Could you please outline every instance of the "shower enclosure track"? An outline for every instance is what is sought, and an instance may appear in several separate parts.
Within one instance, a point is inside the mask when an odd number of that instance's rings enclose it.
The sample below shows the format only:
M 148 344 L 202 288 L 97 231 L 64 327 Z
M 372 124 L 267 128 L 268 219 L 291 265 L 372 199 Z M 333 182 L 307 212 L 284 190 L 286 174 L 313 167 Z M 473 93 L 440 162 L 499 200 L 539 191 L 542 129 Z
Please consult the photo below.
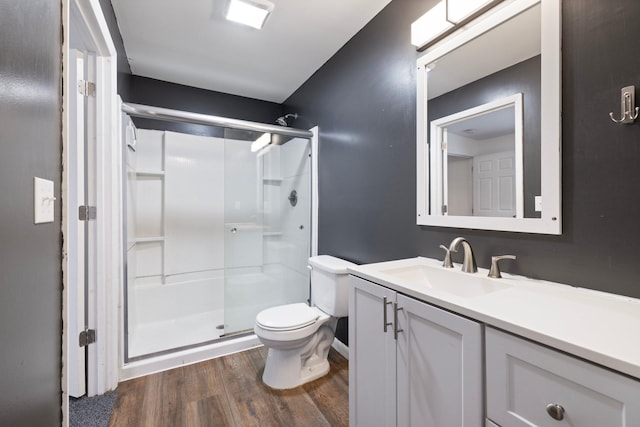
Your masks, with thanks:
M 190 112 L 132 103 L 122 103 L 122 111 L 132 116 L 137 117 L 154 119 L 168 121 L 177 121 L 194 124 L 217 126 L 225 128 L 277 134 L 292 137 L 297 137 L 309 139 L 313 136 L 312 132 L 304 130 L 256 122 Z

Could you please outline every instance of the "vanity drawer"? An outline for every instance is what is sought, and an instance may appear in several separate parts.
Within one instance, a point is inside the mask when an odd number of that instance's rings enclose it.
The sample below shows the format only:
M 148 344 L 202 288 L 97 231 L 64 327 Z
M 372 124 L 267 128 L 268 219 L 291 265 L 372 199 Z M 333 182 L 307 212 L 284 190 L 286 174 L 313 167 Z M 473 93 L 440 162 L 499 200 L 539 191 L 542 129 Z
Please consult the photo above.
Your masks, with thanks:
M 487 417 L 502 427 L 538 426 L 561 427 L 623 427 L 640 426 L 640 382 L 573 357 L 503 332 L 486 327 L 486 363 Z M 548 405 L 560 405 L 551 407 L 547 410 Z M 555 419 L 550 413 L 560 419 Z

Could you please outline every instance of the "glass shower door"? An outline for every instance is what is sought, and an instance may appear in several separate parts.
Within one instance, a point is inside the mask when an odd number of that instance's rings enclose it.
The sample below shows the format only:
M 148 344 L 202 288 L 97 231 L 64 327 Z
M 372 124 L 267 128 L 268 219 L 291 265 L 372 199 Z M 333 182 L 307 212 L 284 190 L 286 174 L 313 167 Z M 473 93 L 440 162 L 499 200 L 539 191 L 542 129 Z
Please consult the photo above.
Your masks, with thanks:
M 251 151 L 252 141 L 229 139 L 225 140 L 225 235 L 224 336 L 252 330 L 256 314 L 265 308 L 297 302 L 306 302 L 309 297 L 309 273 L 307 262 L 310 252 L 311 224 L 311 191 L 310 142 L 305 139 L 295 138 L 281 145 L 271 145 L 256 152 Z

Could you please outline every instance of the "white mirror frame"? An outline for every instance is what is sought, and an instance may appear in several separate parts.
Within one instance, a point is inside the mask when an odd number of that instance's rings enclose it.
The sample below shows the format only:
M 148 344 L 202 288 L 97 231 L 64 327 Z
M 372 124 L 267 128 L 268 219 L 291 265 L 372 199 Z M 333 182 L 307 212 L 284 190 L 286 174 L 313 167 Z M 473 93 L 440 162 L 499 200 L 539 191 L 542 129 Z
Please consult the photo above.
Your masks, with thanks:
M 531 233 L 561 235 L 561 2 L 557 0 L 514 0 L 508 4 L 451 36 L 436 45 L 417 60 L 417 224 L 421 225 Z M 541 183 L 542 209 L 541 218 L 519 218 L 456 216 L 437 214 L 435 206 L 434 213 L 430 215 L 429 202 L 430 187 L 429 150 L 429 123 L 427 119 L 427 65 L 466 43 L 537 4 L 541 4 Z

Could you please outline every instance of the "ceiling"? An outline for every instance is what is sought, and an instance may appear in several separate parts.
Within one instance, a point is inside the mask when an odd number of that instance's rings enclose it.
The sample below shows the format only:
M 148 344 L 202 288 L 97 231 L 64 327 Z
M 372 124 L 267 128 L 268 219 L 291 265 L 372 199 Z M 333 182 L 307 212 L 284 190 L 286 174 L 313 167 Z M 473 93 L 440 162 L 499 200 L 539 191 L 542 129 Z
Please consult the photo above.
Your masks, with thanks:
M 111 0 L 133 74 L 190 86 L 279 103 L 283 102 L 380 11 L 392 0 L 332 0 L 314 1 L 292 0 L 272 0 L 276 7 L 261 31 L 224 20 L 227 0 Z

